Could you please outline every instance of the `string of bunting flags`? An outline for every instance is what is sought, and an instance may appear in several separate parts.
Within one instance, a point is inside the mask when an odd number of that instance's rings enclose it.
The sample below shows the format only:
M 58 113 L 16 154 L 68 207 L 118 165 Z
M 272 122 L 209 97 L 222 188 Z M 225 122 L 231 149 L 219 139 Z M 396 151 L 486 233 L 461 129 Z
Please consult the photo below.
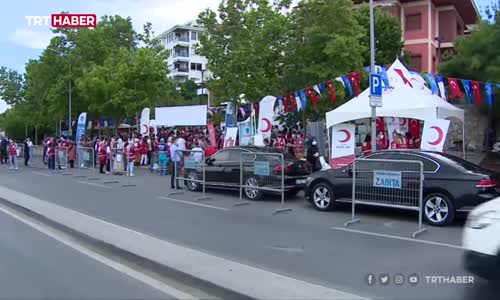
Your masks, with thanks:
M 484 96 L 486 104 L 490 107 L 495 106 L 494 93 L 494 89 L 500 89 L 500 83 L 483 82 L 431 74 L 429 73 L 419 73 L 413 71 L 412 75 L 418 74 L 422 79 L 431 92 L 450 102 L 456 101 L 464 96 L 469 104 L 473 104 L 482 105 Z M 347 91 L 351 98 L 358 95 L 362 92 L 360 88 L 362 77 L 360 69 L 356 71 L 342 75 L 326 81 L 305 87 L 302 89 L 277 97 L 277 105 L 279 114 L 305 110 L 309 102 L 316 107 L 323 99 L 323 94 L 327 89 L 329 96 L 329 100 L 332 105 L 336 103 L 337 94 L 333 82 L 335 81 L 340 82 Z M 242 105 L 237 108 L 238 119 L 245 119 L 249 117 L 253 109 L 258 110 L 259 101 Z M 390 80 L 387 75 L 387 69 L 383 66 L 376 65 L 377 73 L 382 77 L 382 83 L 384 87 L 391 87 Z M 210 107 L 208 112 L 210 117 L 218 113 L 225 113 L 226 107 Z M 403 73 L 396 71 L 406 84 L 412 85 L 412 83 L 405 77 Z M 370 73 L 370 66 L 363 68 L 363 72 Z M 447 87 L 450 91 L 447 95 Z

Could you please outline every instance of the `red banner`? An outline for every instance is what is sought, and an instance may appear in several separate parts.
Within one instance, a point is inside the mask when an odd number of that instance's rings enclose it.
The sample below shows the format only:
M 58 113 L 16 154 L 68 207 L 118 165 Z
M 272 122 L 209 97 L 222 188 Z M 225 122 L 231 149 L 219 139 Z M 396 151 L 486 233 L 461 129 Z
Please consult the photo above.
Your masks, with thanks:
M 210 142 L 213 147 L 217 147 L 216 137 L 215 135 L 215 131 L 213 123 L 208 123 L 207 127 L 209 132 Z

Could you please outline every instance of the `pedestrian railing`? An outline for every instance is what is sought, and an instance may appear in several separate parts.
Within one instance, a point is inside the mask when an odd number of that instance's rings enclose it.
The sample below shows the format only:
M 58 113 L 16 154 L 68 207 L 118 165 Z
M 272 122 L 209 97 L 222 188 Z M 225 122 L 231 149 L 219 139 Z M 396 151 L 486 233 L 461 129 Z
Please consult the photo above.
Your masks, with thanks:
M 206 196 L 205 191 L 206 189 L 205 154 L 203 150 L 176 150 L 175 154 L 179 159 L 174 160 L 174 172 L 175 176 L 174 181 L 174 185 L 176 188 L 179 181 L 183 182 L 185 187 L 192 191 L 201 191 L 202 193 L 201 197 L 196 198 L 196 200 L 202 200 L 211 198 Z M 171 195 L 183 193 L 181 192 L 172 192 Z
M 239 170 L 240 184 L 240 193 L 239 198 L 240 202 L 243 201 L 243 194 L 250 200 L 257 200 L 263 197 L 264 193 L 269 193 L 281 195 L 281 207 L 274 212 L 275 214 L 292 210 L 289 208 L 285 208 L 285 168 L 284 153 L 276 153 L 260 152 L 262 153 L 241 152 L 239 161 L 240 165 Z
M 57 146 L 55 148 L 55 165 L 57 169 L 60 169 L 67 168 L 68 158 L 68 149 L 67 147 Z
M 84 169 L 94 169 L 95 167 L 95 153 L 93 148 L 91 147 L 87 147 L 79 146 L 75 149 L 77 150 L 76 156 L 77 160 L 77 168 Z
M 345 223 L 346 227 L 361 220 L 355 216 L 356 205 L 359 204 L 388 207 L 403 209 L 418 211 L 418 230 L 412 234 L 413 238 L 427 229 L 422 227 L 422 221 L 423 209 L 422 205 L 423 199 L 423 181 L 424 179 L 422 162 L 409 160 L 391 160 L 360 158 L 356 158 L 352 166 L 352 171 L 348 171 L 352 177 L 352 211 L 351 220 Z

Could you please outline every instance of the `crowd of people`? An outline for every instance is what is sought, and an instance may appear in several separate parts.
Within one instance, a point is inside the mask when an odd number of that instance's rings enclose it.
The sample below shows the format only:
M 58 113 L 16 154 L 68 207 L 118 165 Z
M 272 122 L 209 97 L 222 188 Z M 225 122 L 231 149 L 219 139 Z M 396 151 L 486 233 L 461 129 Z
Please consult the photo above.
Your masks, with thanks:
M 376 141 L 377 146 L 377 150 L 396 149 L 419 149 L 421 141 L 419 137 L 413 136 L 408 132 L 404 133 L 399 129 L 395 129 L 392 133 L 392 142 L 390 142 L 387 131 L 378 131 Z M 363 156 L 372 152 L 372 142 L 371 135 L 367 134 L 362 145 Z
M 32 157 L 33 144 L 29 138 L 26 138 L 21 148 L 14 140 L 8 138 L 7 136 L 0 135 L 0 164 L 9 164 L 9 169 L 19 170 L 18 158 L 23 155 L 24 159 L 24 165 L 29 167 L 29 163 Z

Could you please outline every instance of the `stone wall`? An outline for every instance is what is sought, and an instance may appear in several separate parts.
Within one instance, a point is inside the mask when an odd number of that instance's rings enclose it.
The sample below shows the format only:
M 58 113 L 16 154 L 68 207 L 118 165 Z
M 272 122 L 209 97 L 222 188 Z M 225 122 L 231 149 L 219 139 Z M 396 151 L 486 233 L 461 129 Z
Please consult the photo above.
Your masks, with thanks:
M 465 144 L 468 150 L 475 150 L 473 149 L 481 150 L 483 141 L 483 133 L 485 128 L 488 127 L 488 119 L 486 115 L 481 114 L 476 106 L 472 105 L 458 105 L 456 106 L 464 110 L 465 118 Z M 446 147 L 454 147 L 454 141 L 462 141 L 462 124 L 459 120 L 451 119 L 450 127 L 447 138 Z

